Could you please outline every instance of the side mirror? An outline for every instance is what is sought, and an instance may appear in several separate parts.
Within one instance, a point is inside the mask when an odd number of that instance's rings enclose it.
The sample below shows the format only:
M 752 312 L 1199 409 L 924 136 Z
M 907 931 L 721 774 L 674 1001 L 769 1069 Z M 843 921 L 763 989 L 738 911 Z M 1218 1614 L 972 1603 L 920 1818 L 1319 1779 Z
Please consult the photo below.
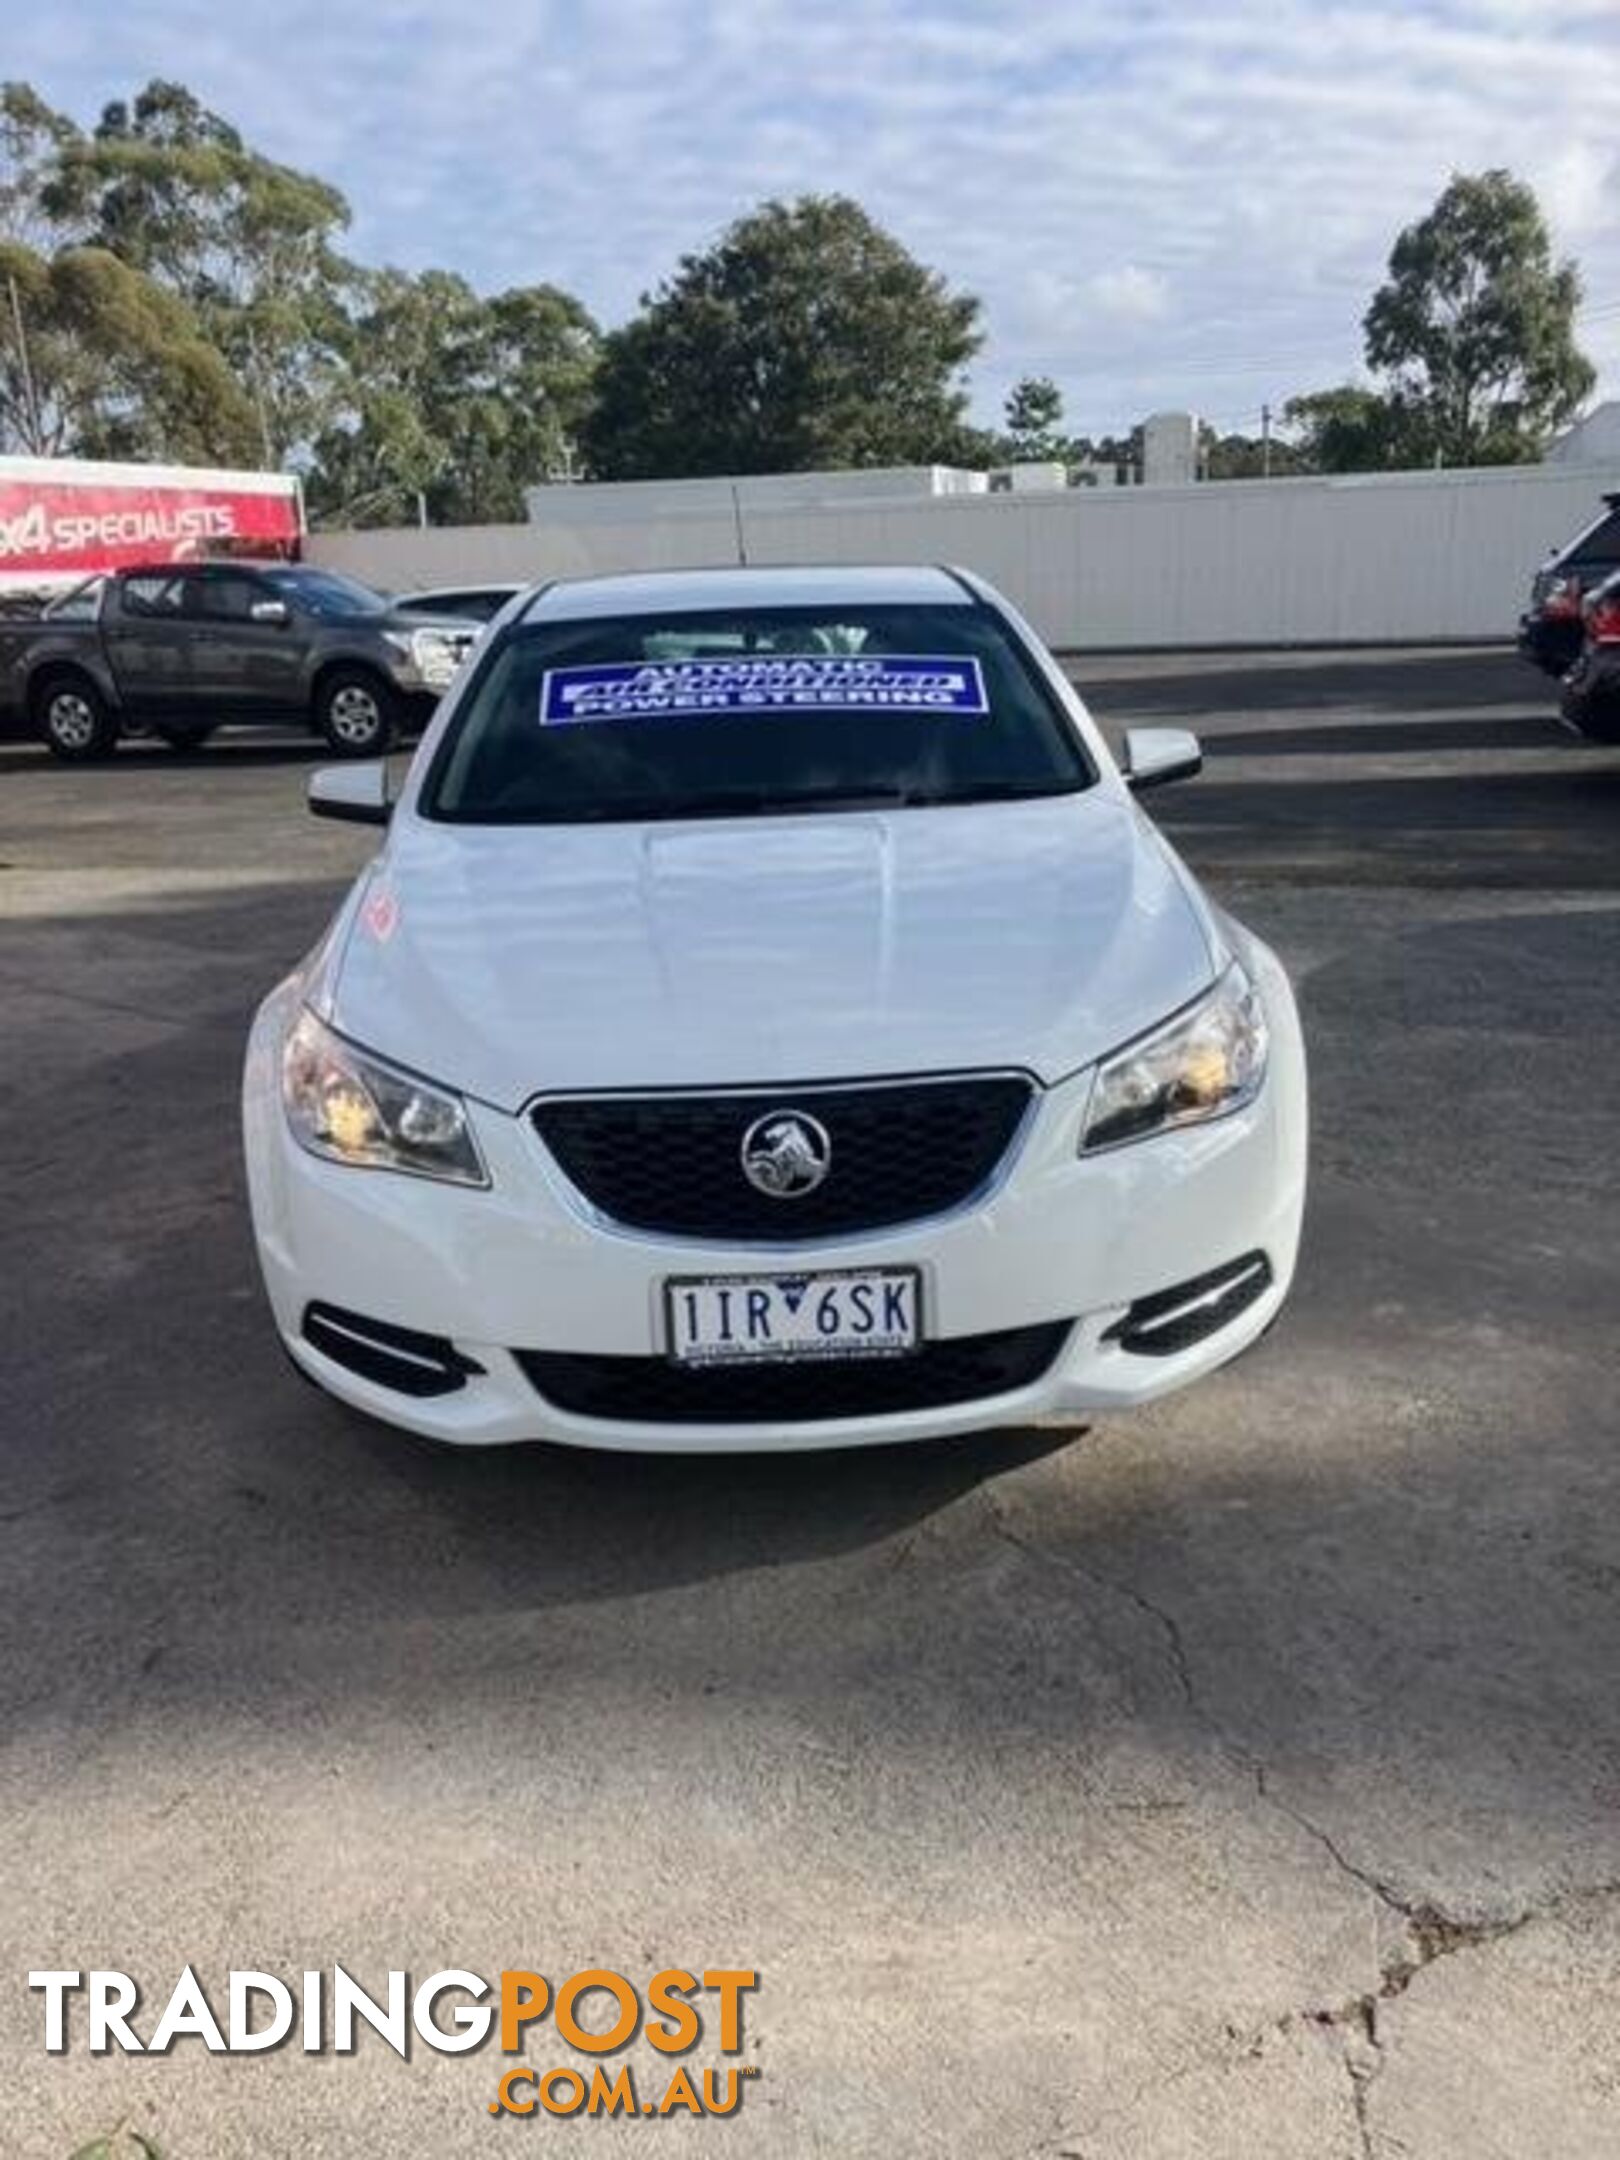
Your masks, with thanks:
M 380 760 L 319 768 L 310 775 L 307 791 L 307 803 L 312 814 L 336 820 L 386 827 L 391 816 L 386 765 Z
M 1188 730 L 1167 728 L 1128 729 L 1124 738 L 1123 774 L 1129 787 L 1137 792 L 1198 775 L 1202 767 L 1202 753 L 1198 737 Z
M 257 623 L 272 625 L 286 625 L 290 619 L 290 611 L 286 602 L 277 598 L 266 598 L 252 602 L 249 611 L 250 620 Z

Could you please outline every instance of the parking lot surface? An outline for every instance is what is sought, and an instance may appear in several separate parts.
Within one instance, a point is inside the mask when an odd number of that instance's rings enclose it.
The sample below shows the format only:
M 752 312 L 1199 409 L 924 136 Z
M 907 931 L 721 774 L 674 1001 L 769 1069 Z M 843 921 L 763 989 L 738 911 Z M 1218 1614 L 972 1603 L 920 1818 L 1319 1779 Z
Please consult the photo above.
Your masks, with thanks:
M 900 1451 L 742 1461 L 434 1452 L 358 1420 L 301 1385 L 279 1356 L 253 1272 L 234 1098 L 249 1011 L 314 938 L 367 840 L 301 814 L 310 746 L 239 733 L 188 759 L 144 744 L 91 771 L 0 746 L 0 1245 L 6 1351 L 0 1378 L 0 2033 L 6 2154 L 57 2160 L 127 2116 L 176 2160 L 483 2152 L 495 2138 L 554 2149 L 1118 2160 L 1599 2160 L 1620 2146 L 1620 760 L 1560 734 L 1549 687 L 1503 653 L 1076 660 L 1103 722 L 1191 724 L 1207 739 L 1204 777 L 1148 800 L 1214 893 L 1277 945 L 1296 976 L 1314 1066 L 1314 1182 L 1297 1293 L 1268 1340 L 1209 1384 L 1127 1421 Z M 380 1988 L 387 1970 L 757 1967 L 743 2059 L 760 2072 L 730 2122 L 491 2122 L 499 2051 L 399 2060 L 365 2031 L 354 2057 L 45 2054 L 32 1967 L 129 1970 L 160 2008 L 181 1969 L 330 1967 Z

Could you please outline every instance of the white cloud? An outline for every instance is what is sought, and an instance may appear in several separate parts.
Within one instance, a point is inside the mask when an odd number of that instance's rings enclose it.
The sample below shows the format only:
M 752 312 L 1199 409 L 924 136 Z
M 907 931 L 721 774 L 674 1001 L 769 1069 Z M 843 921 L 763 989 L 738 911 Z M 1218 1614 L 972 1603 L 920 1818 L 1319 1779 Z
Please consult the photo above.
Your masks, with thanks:
M 1361 315 L 1400 225 L 1423 213 L 1451 172 L 1507 162 L 1539 186 L 1559 246 L 1580 256 L 1592 311 L 1586 341 L 1619 392 L 1620 300 L 1620 68 L 1598 64 L 1614 47 L 1613 0 L 1563 0 L 1556 39 L 1533 0 L 1087 0 L 1084 7 L 1035 11 L 1019 0 L 600 0 L 386 0 L 142 0 L 81 0 L 8 21 L 7 66 L 83 117 L 155 73 L 185 79 L 273 154 L 335 178 L 355 203 L 354 252 L 369 259 L 452 266 L 484 285 L 549 278 L 574 289 L 607 321 L 761 195 L 836 188 L 854 194 L 927 261 L 984 299 L 988 343 L 974 370 L 977 407 L 988 416 L 1020 373 L 1054 374 L 1077 429 L 1117 428 L 1151 409 L 1190 403 L 1225 425 L 1254 424 L 1260 405 L 1355 372 Z
M 1157 273 L 1133 263 L 1119 267 L 1098 272 L 1087 281 L 1086 293 L 1105 316 L 1121 322 L 1140 324 L 1153 322 L 1162 318 L 1168 310 L 1169 292 L 1166 280 Z

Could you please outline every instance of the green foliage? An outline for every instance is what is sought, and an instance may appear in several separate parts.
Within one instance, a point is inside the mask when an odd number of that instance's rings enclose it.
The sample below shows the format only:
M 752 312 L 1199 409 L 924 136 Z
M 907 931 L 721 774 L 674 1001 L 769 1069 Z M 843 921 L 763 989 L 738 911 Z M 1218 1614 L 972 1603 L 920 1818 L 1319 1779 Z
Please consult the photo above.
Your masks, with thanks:
M 1273 435 L 1268 445 L 1263 437 L 1233 432 L 1222 435 L 1207 426 L 1202 432 L 1201 447 L 1203 475 L 1209 480 L 1222 480 L 1289 476 L 1303 470 L 1303 462 L 1298 448 Z
M 10 80 L 0 85 L 0 238 L 43 251 L 55 246 L 62 236 L 57 218 L 46 208 L 45 193 L 61 160 L 81 138 L 73 121 L 51 109 L 30 85 Z
M 1348 384 L 1290 399 L 1284 409 L 1284 424 L 1292 431 L 1298 468 L 1306 471 L 1332 473 L 1396 469 L 1424 462 L 1422 431 L 1417 418 L 1403 398 Z
M 1465 465 L 1524 462 L 1539 457 L 1549 435 L 1574 415 L 1596 379 L 1575 341 L 1574 318 L 1582 292 L 1574 264 L 1556 261 L 1535 192 L 1502 169 L 1481 174 L 1454 176 L 1429 214 L 1398 234 L 1385 278 L 1364 316 L 1366 363 L 1384 379 L 1377 390 L 1348 385 L 1290 400 L 1286 418 L 1301 434 L 1300 453 L 1315 470 L 1373 470 L 1432 464 Z
M 524 516 L 522 489 L 567 466 L 589 402 L 597 345 L 595 326 L 578 301 L 550 286 L 518 288 L 484 299 L 452 273 L 431 271 L 417 278 L 389 269 L 365 279 L 366 304 L 349 329 L 345 350 L 348 369 L 341 407 L 318 438 L 309 486 L 312 512 L 332 523 L 395 523 L 415 517 L 418 495 L 435 523 L 517 521 Z
M 64 191 L 64 177 L 90 149 L 86 136 L 24 83 L 0 85 L 0 437 L 26 451 L 227 461 L 254 455 L 251 409 L 227 359 L 187 299 L 115 248 L 93 243 L 84 219 Z
M 339 346 L 352 272 L 334 247 L 350 216 L 343 196 L 324 182 L 276 163 L 248 147 L 233 127 L 178 84 L 155 81 L 129 104 L 108 104 L 92 137 L 75 133 L 63 142 L 39 196 L 44 211 L 60 225 L 144 273 L 185 302 L 247 388 L 258 414 L 261 457 L 277 465 L 318 429 L 337 392 Z
M 90 456 L 167 458 L 195 462 L 250 460 L 255 436 L 253 409 L 218 350 L 207 340 L 189 309 L 149 278 L 100 248 L 67 248 L 48 259 L 15 242 L 0 242 L 0 432 L 27 452 L 45 455 L 71 450 Z M 26 355 L 16 336 L 13 298 L 26 330 Z
M 1389 378 L 1392 396 L 1409 411 L 1421 441 L 1449 463 L 1513 462 L 1536 456 L 1550 431 L 1570 418 L 1593 385 L 1595 374 L 1574 341 L 1574 316 L 1581 294 L 1575 265 L 1553 260 L 1549 235 L 1534 191 L 1499 168 L 1481 174 L 1455 176 L 1426 217 L 1400 232 L 1390 256 L 1388 278 L 1374 297 L 1364 320 L 1367 364 Z
M 1008 438 L 1005 447 L 1009 461 L 1037 461 L 1064 458 L 1072 447 L 1062 436 L 1063 402 L 1059 387 L 1047 376 L 1022 377 L 1009 392 L 1003 409 Z
M 925 462 L 951 459 L 962 441 L 966 400 L 959 373 L 980 343 L 977 300 L 949 289 L 847 197 L 805 196 L 792 203 L 770 202 L 732 225 L 709 252 L 683 257 L 673 278 L 643 300 L 640 314 L 605 339 L 597 402 L 584 436 L 590 468 L 603 478 L 636 478 Z
M 153 81 L 131 101 L 110 103 L 89 135 L 49 109 L 26 84 L 0 87 L 0 239 L 14 243 L 4 262 L 17 283 L 17 310 L 0 284 L 0 434 L 25 449 L 305 466 L 312 508 L 330 517 L 371 523 L 414 517 L 419 496 L 435 520 L 520 519 L 523 486 L 569 465 L 590 396 L 597 349 L 596 327 L 576 300 L 546 284 L 481 297 L 452 273 L 361 272 L 337 251 L 349 214 L 343 196 L 324 182 L 264 157 L 180 83 Z M 24 341 L 34 377 L 32 397 L 23 364 Z

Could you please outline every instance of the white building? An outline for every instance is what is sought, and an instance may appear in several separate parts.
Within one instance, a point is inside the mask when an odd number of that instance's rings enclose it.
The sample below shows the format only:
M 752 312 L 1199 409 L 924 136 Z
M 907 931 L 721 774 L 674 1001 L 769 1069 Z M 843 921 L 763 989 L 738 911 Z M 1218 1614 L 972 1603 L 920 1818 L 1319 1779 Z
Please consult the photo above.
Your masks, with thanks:
M 1142 424 L 1142 481 L 1145 486 L 1176 486 L 1194 484 L 1199 478 L 1198 438 L 1199 422 L 1192 413 L 1174 411 L 1151 414 Z
M 1620 459 L 1620 400 L 1608 400 L 1598 405 L 1590 414 L 1575 423 L 1551 444 L 1545 454 L 1544 462 L 1551 464 L 1586 464 Z

